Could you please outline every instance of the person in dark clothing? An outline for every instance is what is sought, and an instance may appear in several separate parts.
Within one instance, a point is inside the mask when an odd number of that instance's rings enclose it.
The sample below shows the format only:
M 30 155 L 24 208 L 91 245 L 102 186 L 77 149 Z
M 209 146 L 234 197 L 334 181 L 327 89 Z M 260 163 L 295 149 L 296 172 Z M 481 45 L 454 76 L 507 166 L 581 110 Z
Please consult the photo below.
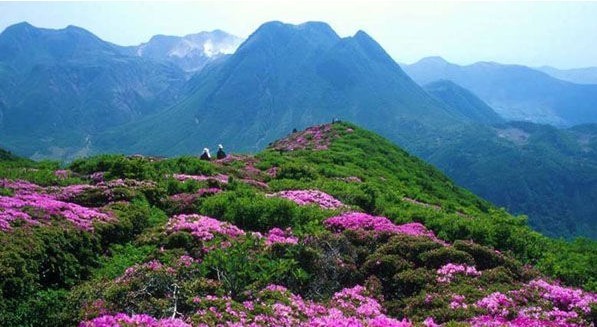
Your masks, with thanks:
M 208 148 L 204 148 L 202 155 L 200 157 L 201 160 L 207 160 L 207 161 L 211 160 L 211 156 L 209 152 L 209 150 Z
M 216 155 L 217 157 L 217 159 L 221 159 L 226 158 L 226 154 L 223 149 L 223 147 L 220 143 L 218 146 L 218 150 Z

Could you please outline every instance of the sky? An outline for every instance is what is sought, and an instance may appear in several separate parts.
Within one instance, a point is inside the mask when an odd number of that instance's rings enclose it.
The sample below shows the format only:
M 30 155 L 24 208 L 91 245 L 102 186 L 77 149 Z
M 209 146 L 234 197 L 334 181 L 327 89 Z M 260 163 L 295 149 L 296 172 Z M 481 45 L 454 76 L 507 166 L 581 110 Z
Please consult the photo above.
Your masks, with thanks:
M 0 30 L 19 22 L 26 21 L 37 27 L 58 28 L 74 25 L 85 28 L 105 40 L 120 45 L 135 45 L 147 41 L 155 34 L 180 35 L 220 29 L 241 37 L 247 37 L 262 23 L 273 20 L 296 24 L 308 21 L 323 21 L 329 23 L 340 36 L 350 36 L 362 29 L 377 40 L 397 62 L 411 63 L 428 56 L 441 56 L 447 60 L 459 64 L 469 64 L 479 61 L 486 61 L 533 66 L 549 65 L 559 68 L 571 68 L 597 66 L 597 2 L 435 2 L 427 1 L 407 2 L 385 1 L 322 1 L 302 0 L 232 1 L 220 0 L 187 2 L 0 2 Z

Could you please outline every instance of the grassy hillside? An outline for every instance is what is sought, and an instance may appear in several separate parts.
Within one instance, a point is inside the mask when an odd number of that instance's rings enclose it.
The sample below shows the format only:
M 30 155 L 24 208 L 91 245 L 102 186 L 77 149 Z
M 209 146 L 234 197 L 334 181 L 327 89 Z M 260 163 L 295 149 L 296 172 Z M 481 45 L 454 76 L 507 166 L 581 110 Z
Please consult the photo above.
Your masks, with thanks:
M 595 145 L 596 130 L 594 125 L 587 125 L 576 129 L 560 130 L 550 126 L 529 123 L 515 122 L 516 123 L 499 124 L 487 129 L 480 128 L 463 131 L 461 135 L 450 138 L 434 147 L 423 150 L 422 157 L 435 165 L 461 185 L 490 201 L 506 208 L 512 213 L 529 215 L 531 225 L 538 230 L 550 236 L 570 237 L 576 235 L 597 238 L 596 214 L 597 208 L 593 204 L 597 197 L 597 180 L 595 174 L 597 170 L 597 149 Z
M 305 325 L 330 326 L 334 323 L 374 326 L 444 323 L 451 325 L 509 324 L 522 327 L 525 323 L 588 326 L 594 314 L 596 280 L 597 243 L 580 239 L 572 243 L 549 239 L 531 230 L 523 217 L 515 217 L 460 188 L 434 168 L 380 137 L 348 123 L 311 127 L 276 142 L 256 156 L 233 156 L 209 162 L 192 157 L 171 158 L 107 155 L 77 160 L 64 170 L 45 162 L 22 166 L 2 164 L 0 171 L 0 325 L 21 326 L 76 326 L 102 326 L 128 323 L 133 326 L 183 326 L 235 322 L 241 325 Z M 586 291 L 560 286 L 551 278 L 558 278 L 566 285 L 583 287 Z M 526 314 L 531 306 L 537 314 Z

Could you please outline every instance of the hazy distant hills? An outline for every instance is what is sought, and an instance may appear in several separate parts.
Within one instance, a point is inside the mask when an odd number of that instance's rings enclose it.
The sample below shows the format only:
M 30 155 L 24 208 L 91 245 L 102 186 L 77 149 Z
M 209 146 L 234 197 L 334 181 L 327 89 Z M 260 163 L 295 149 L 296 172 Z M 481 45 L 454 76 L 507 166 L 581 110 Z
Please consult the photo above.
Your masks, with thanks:
M 130 53 L 141 57 L 172 62 L 182 69 L 187 72 L 196 72 L 202 69 L 205 65 L 222 57 L 234 53 L 238 46 L 242 43 L 243 39 L 219 30 L 215 30 L 210 32 L 202 32 L 181 37 L 175 36 L 157 35 L 151 38 L 149 41 L 138 46 L 128 47 Z
M 2 86 L 0 97 L 2 143 L 30 156 L 36 157 L 41 156 L 61 157 L 70 153 L 87 154 L 92 146 L 90 135 L 114 126 L 133 121 L 158 109 L 169 105 L 176 100 L 186 80 L 184 72 L 175 65 L 152 61 L 123 54 L 122 48 L 101 40 L 86 30 L 72 26 L 59 30 L 35 28 L 25 22 L 7 28 L 0 36 L 0 82 Z
M 315 22 L 295 25 L 271 22 L 262 25 L 230 55 L 226 54 L 226 42 L 218 43 L 212 57 L 207 56 L 201 40 L 188 47 L 188 37 L 156 37 L 140 47 L 120 47 L 103 41 L 84 30 L 72 27 L 61 30 L 38 29 L 26 24 L 13 26 L 0 34 L 0 144 L 18 154 L 34 157 L 70 158 L 91 153 L 116 152 L 166 155 L 193 154 L 221 143 L 234 152 L 259 150 L 291 131 L 337 118 L 351 121 L 381 134 L 442 169 L 463 186 L 513 212 L 529 214 L 532 225 L 551 235 L 584 235 L 596 237 L 597 191 L 596 125 L 586 125 L 565 130 L 531 123 L 507 123 L 508 116 L 500 117 L 482 93 L 456 79 L 437 81 L 436 75 L 455 69 L 465 82 L 474 80 L 464 67 L 443 63 L 444 68 L 422 69 L 413 74 L 411 65 L 405 70 L 425 87 L 419 86 L 369 35 L 361 31 L 350 37 L 340 38 L 327 24 Z M 540 85 L 547 85 L 554 103 L 590 101 L 589 93 L 572 91 L 592 88 L 554 79 L 547 75 L 524 67 L 482 64 L 493 68 L 476 72 L 492 83 L 479 82 L 487 93 L 495 86 L 495 98 L 509 104 L 507 97 L 521 102 L 527 89 L 531 103 L 539 98 Z M 592 119 L 588 104 L 562 114 L 548 116 L 559 123 Z M 181 47 L 188 50 L 188 62 L 174 55 Z M 504 81 L 530 84 L 518 90 Z M 188 64 L 204 66 L 194 73 Z M 527 119 L 539 111 L 529 110 Z
M 432 96 L 446 105 L 454 113 L 467 118 L 474 122 L 486 124 L 504 123 L 504 119 L 499 116 L 495 111 L 479 98 L 466 89 L 448 80 L 440 80 L 423 85 L 423 88 Z
M 576 84 L 557 79 L 537 70 L 528 67 L 516 65 L 505 65 L 488 62 L 481 62 L 465 66 L 461 66 L 450 63 L 439 57 L 429 57 L 411 65 L 404 65 L 405 72 L 421 85 L 442 79 L 454 82 L 468 89 L 488 104 L 499 114 L 507 120 L 519 120 L 550 124 L 558 126 L 570 126 L 578 124 L 597 122 L 597 85 L 586 85 Z
M 579 84 L 597 84 L 597 67 L 592 67 L 572 69 L 558 69 L 553 67 L 547 66 L 537 67 L 536 69 L 554 77 L 563 80 Z

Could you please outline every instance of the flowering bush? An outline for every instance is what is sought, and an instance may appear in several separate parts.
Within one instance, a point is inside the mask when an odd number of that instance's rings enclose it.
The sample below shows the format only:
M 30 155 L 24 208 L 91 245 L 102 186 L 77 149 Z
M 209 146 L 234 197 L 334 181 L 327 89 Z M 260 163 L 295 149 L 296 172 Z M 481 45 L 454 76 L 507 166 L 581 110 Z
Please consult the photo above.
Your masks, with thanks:
M 380 303 L 375 299 L 366 295 L 366 289 L 359 285 L 350 288 L 346 288 L 335 294 L 327 305 L 305 300 L 299 295 L 290 293 L 285 287 L 277 285 L 269 285 L 256 294 L 256 298 L 239 303 L 234 301 L 229 297 L 208 296 L 194 299 L 199 308 L 191 320 L 201 326 L 207 325 L 226 326 L 305 326 L 313 327 L 344 326 L 373 326 L 392 326 L 409 327 L 413 325 L 407 320 L 398 320 L 386 316 Z
M 455 277 L 455 275 L 459 274 L 463 275 L 476 277 L 481 275 L 481 272 L 477 271 L 474 266 L 463 265 L 448 263 L 437 270 L 437 274 L 438 276 L 436 280 L 441 283 L 450 283 Z
M 177 174 L 172 174 L 171 176 L 176 179 L 176 180 L 181 181 L 193 180 L 198 181 L 215 180 L 219 182 L 219 183 L 226 184 L 228 183 L 228 176 L 223 174 L 218 174 L 213 176 L 199 175 Z
M 198 239 L 202 241 L 208 241 L 214 238 L 214 234 L 218 234 L 234 238 L 244 234 L 244 231 L 231 224 L 226 222 L 222 222 L 212 218 L 195 214 L 182 214 L 171 217 L 167 225 L 167 232 L 185 231 L 189 232 Z
M 532 281 L 528 284 L 529 288 L 537 290 L 542 298 L 553 302 L 555 305 L 564 310 L 570 310 L 579 309 L 585 313 L 590 313 L 591 309 L 590 307 L 591 303 L 597 303 L 597 294 L 587 293 L 579 289 L 574 289 L 551 284 L 541 279 Z
M 265 245 L 280 244 L 298 244 L 298 238 L 292 235 L 292 231 L 289 227 L 285 230 L 278 228 L 272 228 L 268 233 L 265 238 Z
M 67 179 L 70 175 L 70 171 L 66 170 L 56 170 L 55 172 L 54 170 L 54 175 L 60 179 Z
M 159 320 L 147 315 L 134 315 L 130 316 L 120 313 L 113 315 L 104 315 L 94 319 L 80 323 L 79 327 L 130 326 L 162 326 L 167 327 L 192 326 L 187 322 L 192 322 L 193 326 L 305 326 L 313 327 L 346 326 L 359 327 L 363 326 L 378 327 L 385 326 L 408 327 L 413 326 L 407 319 L 399 320 L 386 316 L 379 302 L 375 299 L 366 295 L 363 287 L 358 285 L 354 287 L 344 289 L 336 293 L 327 305 L 305 300 L 299 295 L 290 293 L 285 287 L 277 285 L 269 285 L 255 295 L 257 297 L 241 302 L 236 302 L 231 297 L 209 295 L 202 297 L 195 297 L 192 302 L 197 308 L 194 314 L 184 319 L 163 319 Z
M 336 232 L 347 230 L 354 230 L 369 231 L 375 234 L 385 233 L 396 234 L 403 234 L 415 236 L 426 236 L 438 242 L 442 242 L 436 238 L 433 232 L 428 230 L 421 223 L 410 223 L 399 225 L 395 224 L 385 217 L 377 216 L 373 216 L 368 214 L 357 212 L 348 212 L 339 216 L 331 217 L 324 221 L 324 225 L 329 229 Z
M 179 319 L 174 318 L 156 319 L 148 315 L 143 314 L 127 315 L 123 313 L 119 313 L 115 315 L 104 315 L 89 321 L 79 323 L 79 327 L 190 327 L 192 326 Z
M 310 127 L 303 131 L 297 132 L 292 134 L 286 138 L 275 142 L 271 147 L 277 150 L 288 151 L 292 151 L 301 149 L 324 150 L 328 149 L 330 142 L 337 134 L 332 130 L 331 125 L 319 125 L 317 126 Z
M 586 326 L 581 315 L 591 314 L 591 304 L 597 303 L 597 294 L 583 292 L 582 290 L 563 287 L 558 285 L 551 284 L 543 280 L 539 279 L 530 282 L 518 290 L 510 291 L 507 295 L 499 292 L 495 292 L 483 298 L 475 303 L 475 307 L 482 309 L 486 314 L 475 317 L 469 322 L 474 326 Z
M 66 219 L 80 229 L 91 230 L 94 221 L 106 222 L 112 220 L 111 216 L 96 209 L 88 208 L 72 203 L 57 200 L 47 195 L 41 194 L 17 194 L 12 197 L 0 196 L 0 229 L 5 230 L 10 230 L 10 222 L 18 219 L 22 219 L 26 222 L 36 224 L 33 217 L 40 219 L 47 220 L 52 216 L 58 216 Z
M 317 190 L 286 190 L 288 191 L 283 191 L 272 194 L 268 194 L 267 196 L 272 197 L 272 196 L 285 198 L 290 200 L 300 205 L 304 205 L 315 204 L 325 209 L 338 209 L 344 207 L 344 204 L 330 195 L 321 191 Z

